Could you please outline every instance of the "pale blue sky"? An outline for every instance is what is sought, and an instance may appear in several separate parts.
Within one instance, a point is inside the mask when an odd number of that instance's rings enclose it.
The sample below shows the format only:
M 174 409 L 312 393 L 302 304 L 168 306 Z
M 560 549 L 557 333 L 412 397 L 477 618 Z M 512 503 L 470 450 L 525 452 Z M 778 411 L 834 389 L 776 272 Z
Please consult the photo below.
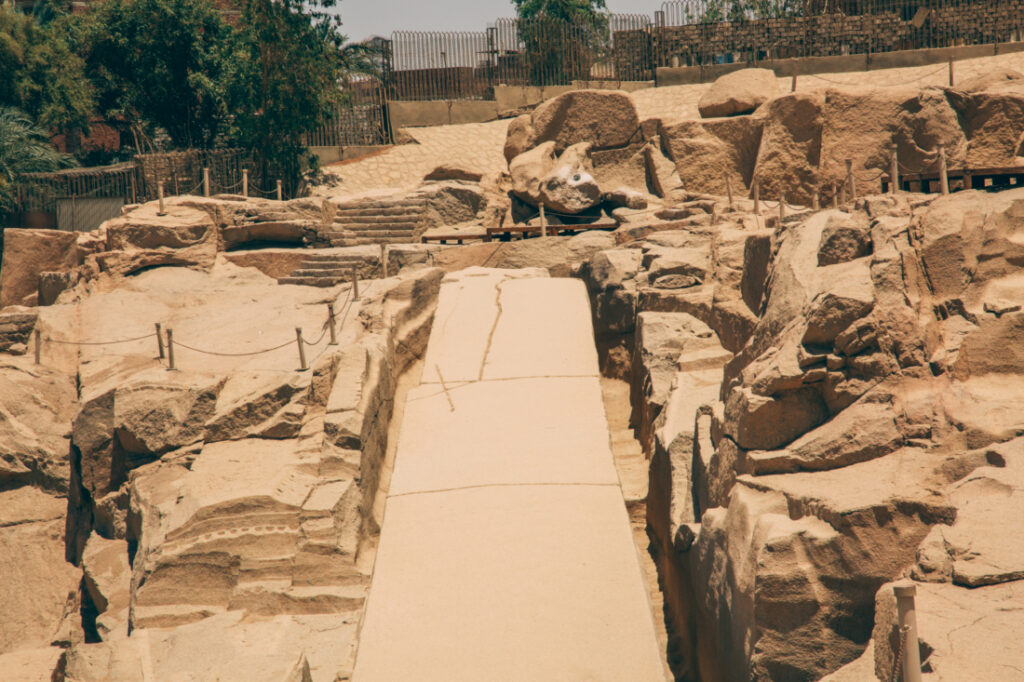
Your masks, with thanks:
M 483 31 L 496 17 L 513 17 L 513 9 L 510 0 L 341 0 L 336 10 L 342 17 L 344 33 L 352 40 L 360 40 L 377 34 L 388 38 L 394 30 L 435 30 Z M 645 14 L 653 17 L 654 10 L 660 9 L 661 0 L 606 0 L 609 10 L 616 13 Z

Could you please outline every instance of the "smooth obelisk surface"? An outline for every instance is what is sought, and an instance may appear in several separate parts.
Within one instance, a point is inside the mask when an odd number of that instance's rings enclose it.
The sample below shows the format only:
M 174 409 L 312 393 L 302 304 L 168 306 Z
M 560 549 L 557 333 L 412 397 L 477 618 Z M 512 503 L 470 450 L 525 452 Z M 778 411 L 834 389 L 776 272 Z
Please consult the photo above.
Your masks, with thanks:
M 473 269 L 451 275 L 445 282 L 426 357 L 422 384 L 407 397 L 376 564 L 356 658 L 354 682 L 523 680 L 663 682 L 664 676 L 649 601 L 612 459 L 586 293 L 580 281 L 548 278 L 541 272 Z

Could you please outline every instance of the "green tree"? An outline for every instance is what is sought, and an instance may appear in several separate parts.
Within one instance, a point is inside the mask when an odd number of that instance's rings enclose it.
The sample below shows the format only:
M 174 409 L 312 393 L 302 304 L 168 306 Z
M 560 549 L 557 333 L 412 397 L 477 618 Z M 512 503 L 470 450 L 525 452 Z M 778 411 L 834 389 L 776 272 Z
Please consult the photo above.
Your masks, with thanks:
M 29 117 L 16 109 L 8 107 L 0 107 L 0 214 L 10 213 L 15 210 L 15 189 L 18 176 L 23 173 L 38 172 L 48 172 L 75 165 L 73 158 L 56 150 L 50 143 L 46 131 L 34 125 Z
M 537 16 L 545 16 L 562 20 L 591 19 L 598 17 L 606 10 L 605 0 L 511 0 L 520 19 L 527 19 Z
M 523 58 L 532 85 L 552 85 L 567 84 L 576 79 L 588 80 L 593 64 L 609 55 L 609 26 L 605 0 L 512 0 L 519 18 L 518 31 L 524 46 Z
M 232 52 L 229 97 L 234 115 L 231 137 L 254 151 L 263 168 L 264 175 L 294 177 L 315 163 L 304 142 L 304 134 L 320 126 L 340 96 L 339 85 L 343 75 L 341 50 L 346 38 L 338 32 L 339 23 L 335 17 L 323 11 L 334 4 L 331 0 L 307 4 L 300 0 L 241 0 L 237 40 Z
M 0 106 L 17 107 L 43 127 L 52 131 L 68 132 L 75 128 L 86 128 L 95 114 L 96 102 L 92 86 L 85 74 L 85 62 L 81 55 L 78 38 L 81 34 L 81 20 L 56 10 L 53 5 L 43 4 L 46 9 L 29 16 L 0 6 L 0 72 L 10 77 L 0 78 Z
M 232 30 L 212 3 L 205 0 L 107 0 L 92 14 L 89 35 L 89 68 L 101 92 L 100 105 L 105 113 L 120 117 L 152 135 L 164 130 L 174 147 L 211 147 L 226 130 L 229 116 L 225 95 Z

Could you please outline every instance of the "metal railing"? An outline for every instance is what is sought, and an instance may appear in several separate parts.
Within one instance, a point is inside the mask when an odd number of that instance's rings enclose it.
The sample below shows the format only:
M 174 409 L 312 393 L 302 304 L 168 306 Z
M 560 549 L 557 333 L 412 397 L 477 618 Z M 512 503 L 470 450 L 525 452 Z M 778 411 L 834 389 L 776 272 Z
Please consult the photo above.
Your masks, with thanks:
M 395 32 L 388 46 L 392 53 L 384 84 L 388 98 L 400 100 L 491 99 L 497 85 L 532 86 L 568 85 L 576 82 L 652 80 L 657 67 L 759 62 L 794 57 L 868 54 L 901 50 L 1010 42 L 1024 38 L 1024 0 L 669 0 L 652 16 L 609 14 L 569 21 L 548 17 L 497 20 L 483 32 Z

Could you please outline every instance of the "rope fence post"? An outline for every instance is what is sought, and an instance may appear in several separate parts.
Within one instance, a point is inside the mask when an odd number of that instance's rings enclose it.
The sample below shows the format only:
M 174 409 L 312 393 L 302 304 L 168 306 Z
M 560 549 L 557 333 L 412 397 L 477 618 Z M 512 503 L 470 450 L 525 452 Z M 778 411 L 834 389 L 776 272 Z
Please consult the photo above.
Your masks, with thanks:
M 971 172 L 969 167 L 965 166 L 963 169 L 963 190 L 969 190 L 973 189 L 973 184 Z
M 798 76 L 797 69 L 798 68 L 794 67 L 791 84 L 791 92 L 796 92 L 797 88 Z
M 242 179 L 241 183 L 242 185 L 241 189 L 243 197 L 248 197 L 249 175 L 248 169 L 242 169 Z
M 758 179 L 754 176 L 752 183 L 752 187 L 754 206 L 754 214 L 759 216 L 761 212 L 760 207 L 759 184 Z
M 712 205 L 711 220 L 711 224 L 714 225 L 718 223 L 718 208 L 717 203 Z
M 387 280 L 388 276 L 388 263 L 387 244 L 381 242 L 380 247 L 380 255 L 382 278 Z
M 889 194 L 896 194 L 899 187 L 899 176 L 898 153 L 898 148 L 895 143 L 890 146 L 890 151 Z
M 165 352 L 163 340 L 162 335 L 162 325 L 159 323 L 155 323 L 156 339 L 157 337 L 159 359 L 165 359 Z
M 203 193 L 204 197 L 210 197 L 210 169 L 207 167 L 203 167 Z
M 921 682 L 921 665 L 916 617 L 915 600 L 916 586 L 912 584 L 894 585 L 894 591 L 897 601 L 898 623 L 901 633 L 905 632 L 905 638 L 902 649 L 902 682 Z
M 173 329 L 169 327 L 166 331 L 167 352 L 168 366 L 168 371 L 176 370 L 175 364 L 173 340 Z
M 539 212 L 541 231 L 541 237 L 546 239 L 547 235 L 547 224 L 545 210 L 545 206 L 543 202 L 539 202 Z
M 327 302 L 328 312 L 328 322 L 330 338 L 329 345 L 338 345 L 336 334 L 336 321 L 333 302 Z
M 847 180 L 848 190 L 848 196 L 850 201 L 856 200 L 857 195 L 855 177 L 853 171 L 853 163 L 852 159 L 846 159 Z
M 831 184 L 832 194 L 832 207 L 837 210 L 839 206 L 839 191 L 835 183 Z
M 948 63 L 948 71 L 949 87 L 954 87 L 954 62 L 951 58 Z
M 947 164 L 944 145 L 940 144 L 938 147 L 939 169 L 940 191 L 942 195 L 949 195 L 949 188 Z
M 282 180 L 278 179 L 276 182 L 276 197 L 278 201 L 283 201 L 283 185 Z
M 359 282 L 357 269 L 354 265 L 351 269 L 352 295 L 352 300 L 355 301 L 359 300 Z
M 41 334 L 40 330 L 36 329 L 34 331 L 34 356 L 35 364 L 37 365 L 41 364 Z
M 300 371 L 306 371 L 307 369 L 306 359 L 301 326 L 295 328 L 300 364 Z
M 820 187 L 816 187 L 812 193 L 811 200 L 811 208 L 816 211 L 820 209 Z
M 734 207 L 733 191 L 732 188 L 731 179 L 728 173 L 724 173 L 725 182 L 728 199 L 728 206 L 730 211 L 732 211 Z
M 784 220 L 786 214 L 785 207 L 785 202 L 784 197 L 779 197 L 779 224 L 781 225 Z
M 163 181 L 159 181 L 157 186 L 158 192 L 158 215 L 162 216 L 166 215 L 165 209 L 164 198 L 164 185 Z

